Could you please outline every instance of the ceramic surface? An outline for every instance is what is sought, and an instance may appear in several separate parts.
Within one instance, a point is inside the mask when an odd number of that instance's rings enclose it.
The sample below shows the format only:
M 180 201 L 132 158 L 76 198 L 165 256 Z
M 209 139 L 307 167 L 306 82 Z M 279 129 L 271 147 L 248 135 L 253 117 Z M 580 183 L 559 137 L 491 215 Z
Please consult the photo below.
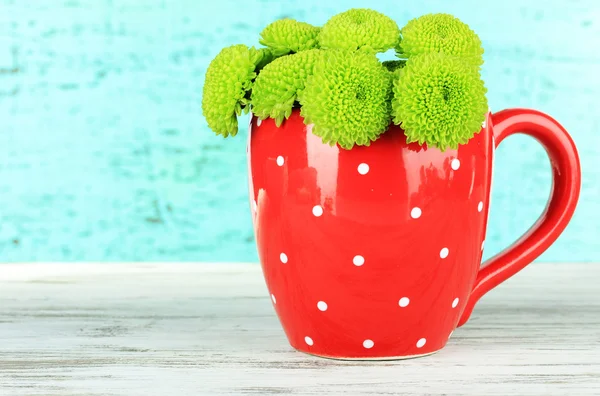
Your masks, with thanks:
M 297 110 L 278 129 L 272 120 L 251 119 L 248 148 L 250 202 L 259 256 L 272 302 L 291 345 L 300 351 L 326 357 L 360 359 L 403 357 L 429 354 L 443 348 L 455 328 L 467 320 L 476 301 L 486 292 L 525 266 L 546 249 L 560 234 L 573 214 L 579 191 L 580 178 L 577 154 L 571 139 L 558 123 L 544 114 L 530 110 L 514 109 L 487 116 L 480 133 L 456 150 L 444 151 L 407 143 L 403 131 L 395 125 L 368 147 L 355 147 L 351 151 L 323 144 L 304 123 Z M 547 210 L 529 233 L 514 245 L 492 259 L 480 270 L 488 214 L 494 148 L 507 136 L 518 131 L 525 131 L 540 141 L 548 151 L 554 171 L 554 188 Z

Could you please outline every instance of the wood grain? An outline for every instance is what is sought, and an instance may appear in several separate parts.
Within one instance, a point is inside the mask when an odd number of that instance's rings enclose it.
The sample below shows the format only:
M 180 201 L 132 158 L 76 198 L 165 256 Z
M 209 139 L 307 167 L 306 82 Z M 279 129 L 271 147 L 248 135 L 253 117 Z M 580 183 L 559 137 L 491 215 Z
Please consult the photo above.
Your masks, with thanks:
M 600 264 L 534 264 L 482 299 L 469 323 L 456 331 L 445 349 L 431 357 L 395 362 L 343 362 L 312 357 L 293 351 L 286 340 L 272 308 L 258 264 L 34 264 L 12 265 L 0 265 L 0 395 L 173 395 L 270 394 L 339 395 L 343 394 L 512 395 L 596 395 L 600 393 L 600 301 L 597 282 L 600 277 Z

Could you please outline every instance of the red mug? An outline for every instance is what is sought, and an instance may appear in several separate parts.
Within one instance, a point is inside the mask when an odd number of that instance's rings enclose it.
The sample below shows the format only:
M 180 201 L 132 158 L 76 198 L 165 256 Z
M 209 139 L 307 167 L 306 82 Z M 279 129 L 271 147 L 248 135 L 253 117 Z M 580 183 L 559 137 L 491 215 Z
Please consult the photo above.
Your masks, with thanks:
M 443 347 L 456 327 L 464 324 L 481 296 L 529 264 L 552 244 L 564 229 L 574 213 L 580 190 L 580 166 L 576 148 L 569 134 L 552 118 L 536 110 L 512 109 L 487 115 L 480 133 L 456 150 L 442 151 L 412 143 L 408 145 L 402 129 L 395 125 L 369 146 L 356 146 L 350 150 L 324 144 L 305 124 L 296 108 L 291 117 L 277 128 L 273 120 L 251 119 L 248 148 L 250 202 L 259 257 L 273 305 L 291 345 L 299 351 L 324 357 L 342 359 L 398 359 L 432 354 Z M 480 266 L 486 232 L 495 148 L 507 137 L 519 131 L 533 137 L 547 150 L 553 170 L 553 186 L 549 202 L 542 216 L 529 231 L 511 246 Z

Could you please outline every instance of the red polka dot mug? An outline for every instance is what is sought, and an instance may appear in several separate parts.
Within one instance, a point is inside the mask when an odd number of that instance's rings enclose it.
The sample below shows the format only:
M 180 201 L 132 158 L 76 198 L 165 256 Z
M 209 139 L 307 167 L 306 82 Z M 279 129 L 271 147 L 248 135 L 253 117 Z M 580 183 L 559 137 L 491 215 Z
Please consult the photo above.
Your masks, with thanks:
M 403 131 L 395 125 L 368 147 L 356 146 L 350 150 L 324 144 L 303 122 L 298 110 L 278 129 L 272 119 L 261 121 L 254 117 L 251 121 L 248 148 L 250 200 L 259 257 L 273 305 L 291 345 L 297 350 L 318 356 L 341 359 L 396 359 L 427 355 L 442 349 L 455 328 L 464 324 L 481 296 L 523 268 L 549 247 L 565 228 L 575 210 L 580 188 L 580 165 L 575 145 L 566 131 L 551 117 L 534 110 L 512 109 L 488 115 L 480 133 L 456 150 L 441 150 L 407 143 Z M 519 131 L 533 137 L 547 150 L 553 170 L 553 186 L 549 203 L 540 218 L 528 232 L 511 246 L 480 266 L 486 232 L 495 148 L 507 137 Z

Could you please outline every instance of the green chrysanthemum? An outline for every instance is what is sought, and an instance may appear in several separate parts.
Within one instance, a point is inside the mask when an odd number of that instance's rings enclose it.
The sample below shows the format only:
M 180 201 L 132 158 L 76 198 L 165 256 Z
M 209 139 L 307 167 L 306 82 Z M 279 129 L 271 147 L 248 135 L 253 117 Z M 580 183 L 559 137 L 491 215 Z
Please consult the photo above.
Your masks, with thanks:
M 292 52 L 294 53 L 310 49 L 317 47 L 317 37 L 321 29 L 307 23 L 299 22 L 293 19 L 285 18 L 274 22 L 267 26 L 261 33 L 260 43 L 270 48 L 274 56 L 278 57 Z
M 428 14 L 412 20 L 401 30 L 401 39 L 397 48 L 398 56 L 408 58 L 418 55 L 433 53 L 443 53 L 460 57 L 479 67 L 483 62 L 483 50 L 481 41 L 477 35 L 469 26 L 453 16 L 448 14 Z
M 400 31 L 395 21 L 388 17 L 376 11 L 369 9 L 349 9 L 351 10 L 335 15 L 324 25 L 318 38 L 320 46 L 325 49 L 338 49 L 349 50 L 368 49 L 377 52 L 383 52 L 397 45 L 399 38 Z
M 270 53 L 241 45 L 235 45 L 223 49 L 211 62 L 207 69 L 203 91 L 202 110 L 209 126 L 215 133 L 226 137 L 236 135 L 238 130 L 237 116 L 248 111 L 249 98 L 247 96 L 252 87 L 252 82 L 256 75 L 255 68 L 260 64 L 264 62 L 270 57 Z
M 322 138 L 323 142 L 331 145 L 338 144 L 343 148 L 350 149 L 356 144 L 367 146 L 389 127 L 390 119 L 391 74 L 387 71 L 372 53 L 361 51 L 333 51 L 325 51 L 325 55 L 317 59 L 312 76 L 308 78 L 306 85 L 300 96 L 302 107 L 301 113 L 306 124 L 314 123 L 313 133 Z
M 291 115 L 293 106 L 297 99 L 298 93 L 304 88 L 307 79 L 312 73 L 316 59 L 323 53 L 319 49 L 315 49 L 281 57 L 266 66 L 256 79 L 252 92 L 252 112 L 261 119 L 269 117 L 273 118 L 278 126 Z
M 382 62 L 382 64 L 387 70 L 391 72 L 395 72 L 397 70 L 404 68 L 406 64 L 406 60 L 388 60 L 390 61 L 386 61 Z
M 275 56 L 271 50 L 267 48 L 261 48 L 259 49 L 258 50 L 258 59 L 256 63 L 255 72 L 258 73 L 268 64 L 277 58 Z
M 427 143 L 428 146 L 434 146 L 443 151 L 448 147 L 455 149 L 461 144 L 467 143 L 481 128 L 488 106 L 485 94 L 486 90 L 476 67 L 455 57 L 442 54 L 429 54 L 414 57 L 410 59 L 400 75 L 396 75 L 393 85 L 392 115 L 395 124 L 400 124 L 404 130 L 409 142 Z

